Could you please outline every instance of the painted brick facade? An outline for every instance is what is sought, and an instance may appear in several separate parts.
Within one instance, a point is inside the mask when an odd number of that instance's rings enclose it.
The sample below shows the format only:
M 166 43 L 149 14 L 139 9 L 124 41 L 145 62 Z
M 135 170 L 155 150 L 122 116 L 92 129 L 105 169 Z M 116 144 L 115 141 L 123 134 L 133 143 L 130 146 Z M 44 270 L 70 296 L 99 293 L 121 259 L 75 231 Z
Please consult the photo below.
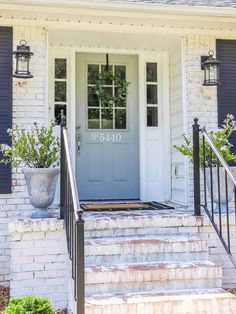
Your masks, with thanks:
M 49 220 L 25 220 L 10 223 L 9 228 L 11 239 L 11 261 L 10 265 L 11 273 L 11 283 L 10 281 L 11 296 L 16 297 L 28 294 L 47 297 L 53 302 L 57 309 L 62 308 L 66 308 L 67 304 L 67 257 L 66 240 L 63 226 L 63 222 L 56 219 Z
M 17 123 L 27 127 L 35 121 L 39 123 L 45 123 L 47 98 L 47 51 L 46 32 L 44 28 L 31 26 L 22 26 L 18 25 L 13 27 L 13 36 L 14 40 L 13 44 L 14 50 L 19 43 L 21 39 L 25 39 L 30 45 L 31 49 L 34 53 L 30 64 L 34 78 L 30 80 L 13 80 L 13 125 Z M 9 277 L 9 262 L 10 258 L 9 235 L 7 229 L 8 222 L 13 218 L 30 215 L 33 207 L 29 204 L 24 179 L 20 169 L 13 169 L 12 194 L 0 194 L 0 284 L 8 285 Z

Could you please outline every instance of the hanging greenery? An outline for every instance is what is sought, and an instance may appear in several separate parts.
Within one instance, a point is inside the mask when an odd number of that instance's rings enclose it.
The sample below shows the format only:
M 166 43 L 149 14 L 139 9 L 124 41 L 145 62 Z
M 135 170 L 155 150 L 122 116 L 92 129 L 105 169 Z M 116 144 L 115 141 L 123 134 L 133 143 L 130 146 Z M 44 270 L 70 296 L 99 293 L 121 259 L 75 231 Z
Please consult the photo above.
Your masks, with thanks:
M 130 83 L 118 76 L 114 75 L 113 71 L 111 70 L 102 70 L 99 75 L 99 77 L 95 85 L 95 92 L 99 100 L 104 107 L 112 107 L 114 103 L 116 107 L 123 106 L 127 99 L 128 93 L 128 87 Z M 108 93 L 106 88 L 104 87 L 107 85 L 114 85 L 115 87 L 115 93 Z

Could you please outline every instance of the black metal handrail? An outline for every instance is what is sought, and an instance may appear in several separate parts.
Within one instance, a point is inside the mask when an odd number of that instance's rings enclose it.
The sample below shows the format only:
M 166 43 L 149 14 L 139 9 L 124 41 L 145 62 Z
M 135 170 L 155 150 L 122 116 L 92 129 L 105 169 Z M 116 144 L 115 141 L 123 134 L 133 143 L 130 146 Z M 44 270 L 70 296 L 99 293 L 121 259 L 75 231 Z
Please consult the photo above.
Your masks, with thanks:
M 60 190 L 60 218 L 65 220 L 65 226 L 68 252 L 72 267 L 72 278 L 74 282 L 74 298 L 76 306 L 76 314 L 85 314 L 85 274 L 84 269 L 85 265 L 84 256 L 84 221 L 82 217 L 83 211 L 80 206 L 76 182 L 71 160 L 65 117 L 62 117 L 61 122 L 61 170 L 60 183 L 61 181 Z
M 229 184 L 233 188 L 232 192 L 234 195 L 234 213 L 236 218 L 236 180 L 227 163 L 207 133 L 205 129 L 200 129 L 197 118 L 195 118 L 193 128 L 193 142 L 194 188 L 194 212 L 196 216 L 201 215 L 201 207 L 203 207 L 231 261 L 236 269 L 236 260 L 231 251 L 230 226 L 229 212 L 230 208 L 230 199 L 232 195 L 229 194 Z M 201 167 L 203 171 L 203 190 L 201 190 L 200 169 Z M 226 214 L 226 227 L 224 228 L 222 221 L 222 214 Z M 210 210 L 208 206 L 209 202 L 207 202 L 210 198 Z M 213 172 L 215 172 L 215 177 L 213 178 Z M 223 183 L 221 176 L 223 172 Z

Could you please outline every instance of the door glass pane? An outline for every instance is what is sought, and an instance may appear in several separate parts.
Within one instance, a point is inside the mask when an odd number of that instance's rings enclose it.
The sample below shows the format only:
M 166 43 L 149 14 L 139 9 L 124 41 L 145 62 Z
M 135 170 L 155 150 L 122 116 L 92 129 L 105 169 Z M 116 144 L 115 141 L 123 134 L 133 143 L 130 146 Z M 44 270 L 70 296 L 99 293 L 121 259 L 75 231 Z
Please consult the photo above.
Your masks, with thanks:
M 58 126 L 61 122 L 61 118 L 62 114 L 64 116 L 66 116 L 66 105 L 64 104 L 55 104 L 54 107 L 54 115 L 56 124 L 58 124 Z
M 122 65 L 115 65 L 114 69 L 115 73 L 115 76 L 121 80 L 125 80 L 126 78 L 126 67 Z
M 113 88 L 111 87 L 103 87 L 102 89 L 103 99 L 101 101 L 101 106 L 104 107 L 112 107 L 113 105 L 112 97 L 113 95 Z
M 157 82 L 157 63 L 146 63 L 146 81 L 149 82 Z
M 66 102 L 66 82 L 55 81 L 55 101 L 58 102 Z
M 96 84 L 97 79 L 98 81 L 99 75 L 99 65 L 89 64 L 88 65 L 88 84 Z
M 102 129 L 112 129 L 113 127 L 113 109 L 102 109 Z
M 154 127 L 158 126 L 158 108 L 156 107 L 147 107 L 147 126 L 152 127 L 150 126 Z
M 91 106 L 95 107 L 99 107 L 99 101 L 97 96 L 95 92 L 95 88 L 93 87 L 88 87 L 88 106 L 91 107 Z
M 88 109 L 88 128 L 91 129 L 99 129 L 100 127 L 99 110 L 100 109 Z
M 66 79 L 66 59 L 56 58 L 55 61 L 55 78 L 58 79 Z
M 112 85 L 113 83 L 111 79 L 106 79 L 104 83 L 106 84 L 104 85 Z M 102 65 L 101 67 L 102 71 L 106 71 L 106 65 Z M 112 71 L 112 65 L 109 65 L 108 70 L 108 71 Z
M 115 129 L 126 129 L 126 109 L 116 109 L 115 112 Z
M 118 99 L 116 102 L 115 106 L 118 107 L 125 107 L 126 105 L 126 95 L 122 94 L 121 90 L 117 87 L 115 87 L 115 96 L 119 98 Z
M 147 104 L 157 104 L 157 85 L 153 85 L 149 84 L 151 85 L 147 85 Z

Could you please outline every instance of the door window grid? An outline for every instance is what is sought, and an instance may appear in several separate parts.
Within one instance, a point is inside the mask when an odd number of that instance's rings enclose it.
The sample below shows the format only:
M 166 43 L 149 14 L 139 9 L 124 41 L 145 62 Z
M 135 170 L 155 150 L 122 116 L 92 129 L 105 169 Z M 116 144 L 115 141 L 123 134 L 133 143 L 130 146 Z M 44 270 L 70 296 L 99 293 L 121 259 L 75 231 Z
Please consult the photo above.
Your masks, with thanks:
M 146 65 L 146 116 L 147 126 L 150 127 L 157 127 L 158 125 L 158 74 L 157 63 L 155 62 L 147 62 Z
M 110 108 L 106 103 L 102 105 L 102 101 L 98 99 L 96 95 L 93 91 L 96 85 L 96 81 L 98 78 L 101 71 L 105 69 L 105 64 L 88 64 L 87 69 L 87 125 L 88 129 L 101 129 L 105 130 L 118 129 L 127 129 L 127 105 L 126 101 L 119 103 L 119 107 L 118 105 L 113 103 Z M 110 70 L 122 79 L 126 79 L 126 65 L 110 65 Z M 107 93 L 113 96 L 115 95 L 117 86 L 116 87 L 113 81 L 107 81 L 103 88 Z
M 61 115 L 67 116 L 66 115 L 67 111 L 67 59 L 63 58 L 55 58 L 54 61 L 54 117 L 57 125 L 58 124 L 59 125 L 61 121 Z

